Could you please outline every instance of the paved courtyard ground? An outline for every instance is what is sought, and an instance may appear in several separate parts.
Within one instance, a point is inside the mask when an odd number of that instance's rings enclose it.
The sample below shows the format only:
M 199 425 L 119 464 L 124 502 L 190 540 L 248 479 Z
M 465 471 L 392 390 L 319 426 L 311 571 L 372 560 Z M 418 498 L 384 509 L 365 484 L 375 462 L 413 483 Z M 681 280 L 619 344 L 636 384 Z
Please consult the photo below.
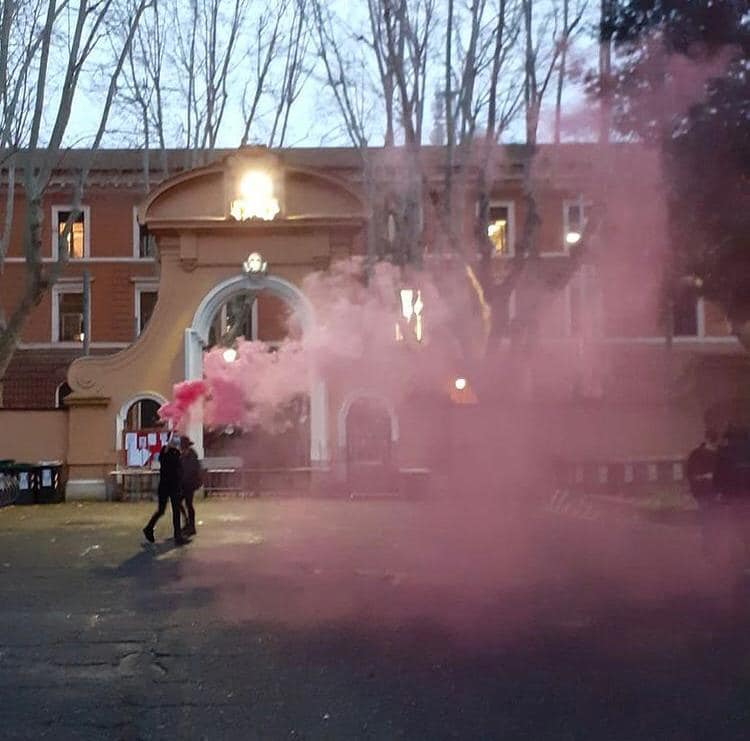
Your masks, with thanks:
M 145 545 L 140 531 L 153 505 L 122 503 L 13 507 L 0 510 L 0 736 L 4 739 L 617 739 L 743 739 L 750 729 L 750 601 L 739 575 L 709 569 L 702 560 L 698 531 L 603 518 L 585 519 L 487 504 L 288 499 L 199 501 L 199 534 L 187 548 L 175 549 L 168 540 L 168 516 L 159 523 L 156 546 Z

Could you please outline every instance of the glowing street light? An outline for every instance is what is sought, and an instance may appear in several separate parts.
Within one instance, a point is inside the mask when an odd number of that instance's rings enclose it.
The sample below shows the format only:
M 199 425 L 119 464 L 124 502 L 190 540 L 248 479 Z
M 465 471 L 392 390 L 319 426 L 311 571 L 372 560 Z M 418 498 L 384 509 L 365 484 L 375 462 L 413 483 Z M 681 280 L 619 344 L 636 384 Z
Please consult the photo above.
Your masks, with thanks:
M 228 363 L 232 363 L 236 361 L 237 357 L 237 352 L 235 348 L 229 347 L 231 348 L 226 348 L 223 352 L 223 357 L 224 361 Z
M 454 386 L 457 391 L 461 391 L 465 390 L 467 386 L 467 382 L 466 378 L 462 377 L 457 377 L 454 381 Z

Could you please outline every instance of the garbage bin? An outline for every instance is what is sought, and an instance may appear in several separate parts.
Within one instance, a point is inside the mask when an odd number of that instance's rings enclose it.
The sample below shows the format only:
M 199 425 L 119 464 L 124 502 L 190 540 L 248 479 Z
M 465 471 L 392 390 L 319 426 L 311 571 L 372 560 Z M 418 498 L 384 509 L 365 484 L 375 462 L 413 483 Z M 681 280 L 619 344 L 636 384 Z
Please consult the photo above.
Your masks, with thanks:
M 65 487 L 64 468 L 61 461 L 44 461 L 37 463 L 14 463 L 5 469 L 11 477 L 15 479 L 17 487 L 17 493 L 14 504 L 58 503 L 65 500 Z
M 18 483 L 11 469 L 14 462 L 12 459 L 4 459 L 0 461 L 0 507 L 9 505 L 15 503 L 19 492 L 18 487 Z
M 18 492 L 15 503 L 23 505 L 36 503 L 37 499 L 38 483 L 37 477 L 38 469 L 35 465 L 27 463 L 15 463 L 7 468 L 8 472 L 16 479 Z
M 65 501 L 65 481 L 62 462 L 58 461 L 41 461 L 36 466 L 37 470 L 36 474 L 37 478 L 37 496 L 36 501 L 39 503 L 57 503 Z

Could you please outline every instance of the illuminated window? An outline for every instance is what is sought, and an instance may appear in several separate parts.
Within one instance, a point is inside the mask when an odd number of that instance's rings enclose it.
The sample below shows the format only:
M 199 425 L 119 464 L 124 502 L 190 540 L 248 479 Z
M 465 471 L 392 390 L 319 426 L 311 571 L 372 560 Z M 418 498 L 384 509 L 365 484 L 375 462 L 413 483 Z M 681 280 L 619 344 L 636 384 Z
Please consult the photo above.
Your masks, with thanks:
M 52 206 L 52 222 L 54 227 L 52 237 L 52 258 L 57 258 L 60 248 L 67 244 L 68 258 L 72 260 L 87 258 L 89 254 L 89 210 L 87 206 L 81 206 L 71 224 L 67 236 L 64 236 L 67 221 L 74 212 L 72 208 L 67 206 Z
M 513 254 L 513 204 L 510 202 L 494 202 L 490 205 L 487 232 L 488 237 L 494 248 L 494 256 L 509 256 Z
M 563 206 L 563 223 L 562 250 L 567 251 L 573 246 L 579 243 L 583 237 L 585 231 L 590 209 L 590 204 L 580 199 L 576 200 L 564 201 Z

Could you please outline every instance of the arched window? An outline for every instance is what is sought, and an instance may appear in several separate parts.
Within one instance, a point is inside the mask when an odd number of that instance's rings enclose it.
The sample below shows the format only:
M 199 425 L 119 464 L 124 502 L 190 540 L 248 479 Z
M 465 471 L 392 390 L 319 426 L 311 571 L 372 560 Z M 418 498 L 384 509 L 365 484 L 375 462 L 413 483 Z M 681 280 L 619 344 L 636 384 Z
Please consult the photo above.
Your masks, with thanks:
M 55 409 L 64 408 L 64 400 L 72 391 L 72 390 L 68 383 L 64 381 L 57 386 L 55 392 Z
M 141 399 L 133 403 L 128 409 L 125 419 L 125 430 L 138 430 L 160 426 L 160 421 L 158 413 L 161 404 L 153 399 Z

